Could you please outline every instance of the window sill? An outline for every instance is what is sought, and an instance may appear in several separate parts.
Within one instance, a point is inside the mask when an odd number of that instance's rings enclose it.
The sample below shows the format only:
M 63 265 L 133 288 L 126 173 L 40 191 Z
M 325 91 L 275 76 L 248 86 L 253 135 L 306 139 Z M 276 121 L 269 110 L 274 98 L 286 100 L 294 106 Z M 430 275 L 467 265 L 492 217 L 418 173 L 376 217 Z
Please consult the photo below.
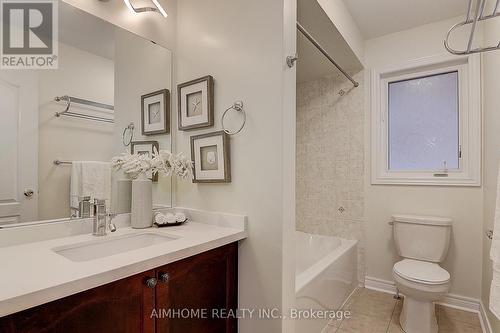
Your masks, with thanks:
M 477 187 L 481 186 L 481 181 L 477 179 L 469 178 L 445 177 L 414 177 L 410 178 L 398 177 L 391 176 L 389 177 L 376 177 L 372 178 L 371 183 L 373 185 L 398 185 L 421 186 L 438 186 L 461 187 Z

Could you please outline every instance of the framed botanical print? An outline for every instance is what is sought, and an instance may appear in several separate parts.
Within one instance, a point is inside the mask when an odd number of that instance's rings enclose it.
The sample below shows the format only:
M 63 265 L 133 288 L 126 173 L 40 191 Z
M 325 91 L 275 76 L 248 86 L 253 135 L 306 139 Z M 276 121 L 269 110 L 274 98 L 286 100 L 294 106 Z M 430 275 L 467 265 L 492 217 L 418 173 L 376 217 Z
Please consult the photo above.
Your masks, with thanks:
M 213 126 L 214 122 L 214 80 L 212 76 L 207 76 L 187 82 L 178 85 L 178 111 L 179 115 L 178 119 L 179 130 L 189 130 Z
M 170 93 L 168 89 L 164 89 L 141 96 L 141 103 L 142 117 L 141 121 L 142 127 L 142 134 L 145 135 L 168 134 L 170 131 Z
M 193 183 L 218 183 L 231 182 L 230 157 L 230 147 L 229 136 L 223 131 L 193 136 L 191 138 L 191 151 L 192 159 L 194 162 L 194 172 Z
M 158 152 L 159 150 L 159 145 L 158 141 L 132 141 L 131 144 L 131 154 L 137 154 L 141 155 L 143 154 L 148 156 L 152 156 L 155 147 Z M 152 180 L 153 182 L 157 182 L 158 180 L 158 174 L 154 174 L 154 176 L 151 171 L 148 176 L 148 178 Z

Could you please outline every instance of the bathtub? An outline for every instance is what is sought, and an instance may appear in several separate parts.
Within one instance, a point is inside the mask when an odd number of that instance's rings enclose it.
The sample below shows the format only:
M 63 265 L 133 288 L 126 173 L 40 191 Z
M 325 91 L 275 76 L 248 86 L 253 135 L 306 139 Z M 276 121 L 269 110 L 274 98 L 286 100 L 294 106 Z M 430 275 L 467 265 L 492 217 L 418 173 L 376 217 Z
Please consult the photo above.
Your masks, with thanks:
M 314 235 L 296 231 L 296 284 L 295 288 L 296 302 L 295 309 L 310 310 L 339 310 L 348 297 L 358 285 L 357 272 L 357 241 L 327 236 Z M 303 317 L 295 319 L 297 333 L 319 333 L 328 324 L 328 319 L 314 319 Z

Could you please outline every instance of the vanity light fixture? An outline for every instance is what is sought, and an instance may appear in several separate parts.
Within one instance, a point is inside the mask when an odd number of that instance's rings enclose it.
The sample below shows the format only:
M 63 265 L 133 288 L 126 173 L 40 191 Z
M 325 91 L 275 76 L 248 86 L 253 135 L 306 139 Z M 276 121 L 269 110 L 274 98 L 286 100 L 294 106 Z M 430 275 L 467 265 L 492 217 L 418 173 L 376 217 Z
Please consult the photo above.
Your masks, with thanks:
M 155 12 L 160 13 L 165 19 L 168 15 L 165 10 L 161 5 L 158 0 L 151 0 L 155 7 L 141 7 L 137 8 L 132 5 L 131 0 L 124 0 L 125 3 L 130 10 L 135 13 L 151 12 Z

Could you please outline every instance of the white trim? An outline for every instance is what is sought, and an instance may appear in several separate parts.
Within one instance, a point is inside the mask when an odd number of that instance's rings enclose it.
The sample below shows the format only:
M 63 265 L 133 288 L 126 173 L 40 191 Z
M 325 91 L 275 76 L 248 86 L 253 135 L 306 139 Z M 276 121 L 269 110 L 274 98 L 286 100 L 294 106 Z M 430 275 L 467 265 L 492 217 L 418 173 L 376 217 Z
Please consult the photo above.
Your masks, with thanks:
M 296 25 L 297 15 L 297 0 L 283 0 L 283 25 L 282 86 L 283 91 L 281 135 L 282 145 L 282 153 L 281 157 L 282 165 L 281 183 L 282 200 L 280 204 L 282 209 L 282 250 L 281 307 L 285 313 L 290 309 L 295 308 L 295 231 L 296 227 L 295 216 L 296 205 L 295 198 L 296 137 L 296 76 L 297 66 L 289 68 L 286 63 L 286 57 L 297 53 L 296 45 L 297 33 Z M 281 323 L 281 333 L 295 333 L 295 321 L 288 316 L 283 316 Z
M 479 313 L 482 330 L 485 333 L 493 333 L 493 331 L 486 312 L 485 307 L 482 301 L 480 301 L 480 311 Z
M 404 64 L 383 69 L 371 70 L 370 112 L 371 122 L 371 184 L 376 185 L 381 184 L 458 186 L 481 186 L 481 141 L 482 121 L 480 86 L 480 57 L 476 55 L 465 57 L 454 57 L 447 55 L 435 56 L 417 59 Z M 448 177 L 434 177 L 432 172 L 389 171 L 387 165 L 387 143 L 386 132 L 381 125 L 384 121 L 385 109 L 385 103 L 382 97 L 382 91 L 388 77 L 392 78 L 406 74 L 434 73 L 448 70 L 452 67 L 459 70 L 460 80 L 460 89 L 468 94 L 460 94 L 461 107 L 460 114 L 461 120 L 460 137 L 463 154 L 461 161 L 461 170 L 457 172 L 448 171 Z
M 472 312 L 475 312 L 479 314 L 480 310 L 480 300 L 462 296 L 454 294 L 449 294 L 437 303 L 438 304 L 461 310 Z
M 483 333 L 492 333 L 491 326 L 487 317 L 483 303 L 480 300 L 454 294 L 449 294 L 436 304 L 470 312 L 478 313 Z M 382 292 L 392 294 L 396 294 L 396 287 L 393 281 L 385 280 L 367 276 L 365 278 L 365 288 Z
M 480 300 L 454 294 L 449 294 L 437 303 L 438 304 L 462 310 L 466 311 L 479 313 L 480 309 Z M 387 293 L 395 294 L 396 290 L 396 287 L 393 281 L 384 280 L 367 276 L 365 278 L 365 288 Z
M 396 287 L 393 281 L 390 281 L 376 278 L 367 276 L 365 278 L 365 288 L 378 291 L 393 294 L 397 293 L 396 292 Z

